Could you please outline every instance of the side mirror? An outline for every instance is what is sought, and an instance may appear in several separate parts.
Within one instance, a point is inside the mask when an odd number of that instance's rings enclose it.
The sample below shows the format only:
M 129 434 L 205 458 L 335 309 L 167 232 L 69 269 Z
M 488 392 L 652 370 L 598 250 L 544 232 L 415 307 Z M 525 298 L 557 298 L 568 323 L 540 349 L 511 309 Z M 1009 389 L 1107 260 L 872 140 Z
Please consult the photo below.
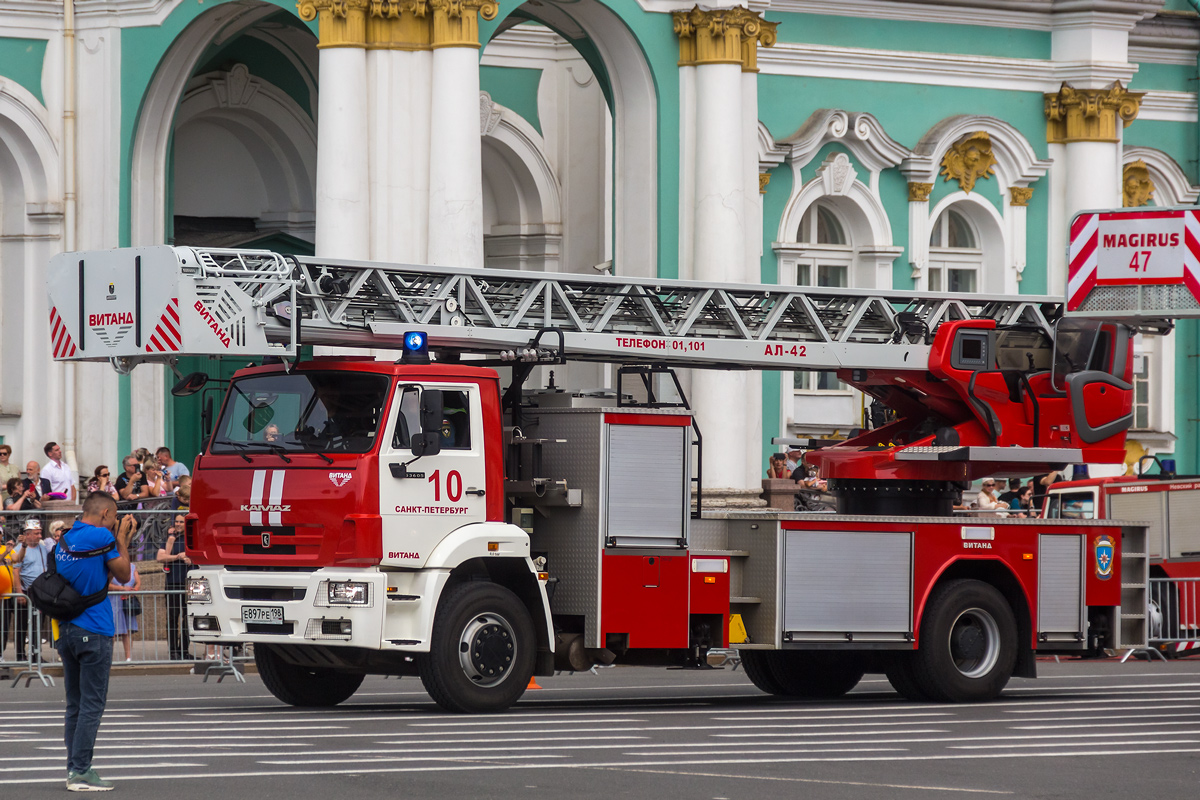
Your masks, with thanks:
M 421 432 L 413 435 L 411 439 L 411 452 L 416 457 L 437 455 L 441 450 L 442 436 L 441 430 L 444 412 L 444 401 L 442 391 L 429 389 L 422 392 L 420 398 L 420 414 Z
M 210 379 L 206 373 L 200 372 L 192 372 L 180 378 L 171 389 L 171 394 L 176 397 L 184 397 L 192 395 L 200 391 L 207 383 Z
M 420 398 L 420 418 L 421 428 L 423 432 L 440 432 L 444 415 L 444 400 L 442 391 L 430 389 L 422 392 Z

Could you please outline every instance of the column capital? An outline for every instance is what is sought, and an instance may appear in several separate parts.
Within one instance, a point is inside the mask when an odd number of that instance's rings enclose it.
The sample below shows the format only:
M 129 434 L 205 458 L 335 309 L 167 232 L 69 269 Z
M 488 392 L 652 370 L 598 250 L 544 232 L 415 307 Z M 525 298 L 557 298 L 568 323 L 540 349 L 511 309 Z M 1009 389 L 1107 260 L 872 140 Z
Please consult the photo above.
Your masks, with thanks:
M 702 9 L 697 5 L 692 10 L 672 13 L 674 28 L 680 44 L 679 66 L 692 66 L 710 64 L 741 64 L 743 71 L 757 72 L 757 49 L 759 45 L 772 46 L 777 40 L 776 30 L 779 23 L 766 21 L 758 14 L 745 8 Z
M 765 194 L 771 179 L 771 173 L 759 173 L 758 177 L 760 194 Z
M 1016 207 L 1027 207 L 1032 197 L 1034 191 L 1033 187 L 1010 186 L 1009 188 L 1010 200 L 1009 205 Z
M 319 48 L 334 47 L 365 47 L 367 39 L 366 34 L 366 19 L 368 0 L 302 0 L 297 5 L 298 13 L 301 19 L 307 21 L 318 19 L 319 23 L 318 30 Z
M 934 183 L 910 182 L 907 184 L 908 190 L 908 198 L 909 202 L 928 202 Z
M 1126 128 L 1137 118 L 1144 93 L 1133 93 L 1124 88 L 1118 80 L 1108 87 L 1101 89 L 1077 89 L 1064 82 L 1058 92 L 1045 94 L 1044 110 L 1047 121 L 1047 142 L 1056 144 L 1086 141 L 1115 143 L 1119 141 L 1118 117 Z
M 433 12 L 432 39 L 431 48 L 456 47 L 468 47 L 478 49 L 480 45 L 478 27 L 478 21 L 481 16 L 485 20 L 494 19 L 498 12 L 498 2 L 494 0 L 428 0 L 429 7 Z
M 429 50 L 432 43 L 432 17 L 427 0 L 369 0 L 367 24 L 367 49 L 420 50 Z

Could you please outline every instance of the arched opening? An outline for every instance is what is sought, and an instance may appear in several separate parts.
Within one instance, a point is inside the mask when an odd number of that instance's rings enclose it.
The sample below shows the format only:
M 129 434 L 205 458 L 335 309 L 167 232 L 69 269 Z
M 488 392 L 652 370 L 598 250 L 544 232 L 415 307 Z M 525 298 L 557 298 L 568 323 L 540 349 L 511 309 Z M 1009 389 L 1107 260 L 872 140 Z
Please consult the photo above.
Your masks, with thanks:
M 535 102 L 525 104 L 536 110 L 544 158 L 556 172 L 560 183 L 562 239 L 561 268 L 581 272 L 611 258 L 615 273 L 651 277 L 657 274 L 658 191 L 657 186 L 657 97 L 651 69 L 635 36 L 612 10 L 597 0 L 583 0 L 565 5 L 529 1 L 509 13 L 485 47 L 482 63 L 486 67 L 539 70 Z M 507 106 L 516 106 L 503 97 L 495 98 Z
M 485 265 L 489 267 L 546 271 L 559 271 L 562 252 L 563 231 L 559 179 L 546 157 L 542 139 L 532 125 L 515 112 L 492 103 L 490 107 L 495 121 L 486 127 L 482 145 L 484 231 Z M 492 101 L 485 94 L 480 100 L 483 108 Z M 576 245 L 573 252 L 577 257 L 582 248 Z
M 132 152 L 131 211 L 131 245 L 169 243 L 211 247 L 264 247 L 287 253 L 312 253 L 316 159 L 317 61 L 316 37 L 292 14 L 269 3 L 225 4 L 200 15 L 184 29 L 163 58 L 143 100 Z M 163 402 L 168 376 L 163 368 L 143 364 L 131 374 L 131 442 L 167 442 L 177 459 L 189 463 L 201 446 L 200 416 L 209 398 L 202 394 Z M 227 378 L 238 365 L 205 358 L 180 360 L 181 371 L 203 370 L 214 377 Z
M 44 278 L 46 262 L 61 248 L 62 224 L 61 193 L 58 154 L 45 108 L 27 90 L 11 82 L 0 93 L 0 280 L 5 288 L 0 303 L 0 373 L 9 378 L 0 383 L 0 437 L 17 452 L 40 452 L 41 444 L 51 438 L 61 440 L 64 434 L 62 365 L 50 364 L 49 312 Z

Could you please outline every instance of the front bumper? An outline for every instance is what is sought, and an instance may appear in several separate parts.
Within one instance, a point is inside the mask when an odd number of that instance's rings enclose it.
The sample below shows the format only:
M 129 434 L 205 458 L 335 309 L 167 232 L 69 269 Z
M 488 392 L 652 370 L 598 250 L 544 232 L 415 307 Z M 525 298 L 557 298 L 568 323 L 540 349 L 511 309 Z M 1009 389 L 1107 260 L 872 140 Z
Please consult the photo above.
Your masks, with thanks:
M 256 642 L 356 647 L 370 649 L 398 649 L 383 643 L 382 636 L 387 600 L 387 576 L 376 569 L 321 569 L 311 572 L 230 571 L 219 567 L 198 567 L 189 571 L 189 578 L 206 578 L 211 592 L 211 601 L 188 600 L 188 624 L 190 637 L 199 642 L 226 643 Z M 359 605 L 330 605 L 327 601 L 327 581 L 354 581 L 368 584 L 367 604 Z M 244 608 L 255 608 L 260 619 L 277 618 L 282 608 L 282 623 L 244 621 Z M 216 629 L 202 629 L 206 624 Z

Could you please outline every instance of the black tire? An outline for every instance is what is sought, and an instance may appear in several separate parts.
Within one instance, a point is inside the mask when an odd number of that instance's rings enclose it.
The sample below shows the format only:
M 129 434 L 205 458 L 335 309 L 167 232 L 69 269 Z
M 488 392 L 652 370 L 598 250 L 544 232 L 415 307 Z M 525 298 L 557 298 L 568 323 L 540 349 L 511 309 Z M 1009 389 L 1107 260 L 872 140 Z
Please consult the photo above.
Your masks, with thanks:
M 776 678 L 771 667 L 771 661 L 775 651 L 749 650 L 739 650 L 741 665 L 745 673 L 756 687 L 767 694 L 776 695 L 784 695 L 784 687 Z
M 338 705 L 354 694 L 364 680 L 363 674 L 305 667 L 292 664 L 284 660 L 271 645 L 258 643 L 254 649 L 255 663 L 260 677 L 272 695 L 286 704 L 303 707 L 329 707 Z
M 433 627 L 430 653 L 418 659 L 419 674 L 426 689 L 437 704 L 447 711 L 465 713 L 485 713 L 503 711 L 515 703 L 527 688 L 536 660 L 536 637 L 530 613 L 514 593 L 500 585 L 484 582 L 466 582 L 447 588 L 439 603 Z
M 899 653 L 894 656 L 885 673 L 888 680 L 896 691 L 905 698 L 917 702 L 927 702 L 931 699 L 919 686 L 914 673 L 915 654 L 909 653 Z
M 811 699 L 832 698 L 843 696 L 857 685 L 865 673 L 862 657 L 858 654 L 826 651 L 793 651 L 775 651 L 769 661 L 771 672 L 786 696 Z
M 990 700 L 998 696 L 1011 677 L 1017 660 L 1017 628 L 1014 615 L 1006 599 L 995 587 L 978 580 L 960 579 L 946 582 L 935 589 L 926 606 L 921 625 L 918 650 L 914 654 L 911 673 L 918 689 L 932 700 L 942 702 L 976 702 Z

